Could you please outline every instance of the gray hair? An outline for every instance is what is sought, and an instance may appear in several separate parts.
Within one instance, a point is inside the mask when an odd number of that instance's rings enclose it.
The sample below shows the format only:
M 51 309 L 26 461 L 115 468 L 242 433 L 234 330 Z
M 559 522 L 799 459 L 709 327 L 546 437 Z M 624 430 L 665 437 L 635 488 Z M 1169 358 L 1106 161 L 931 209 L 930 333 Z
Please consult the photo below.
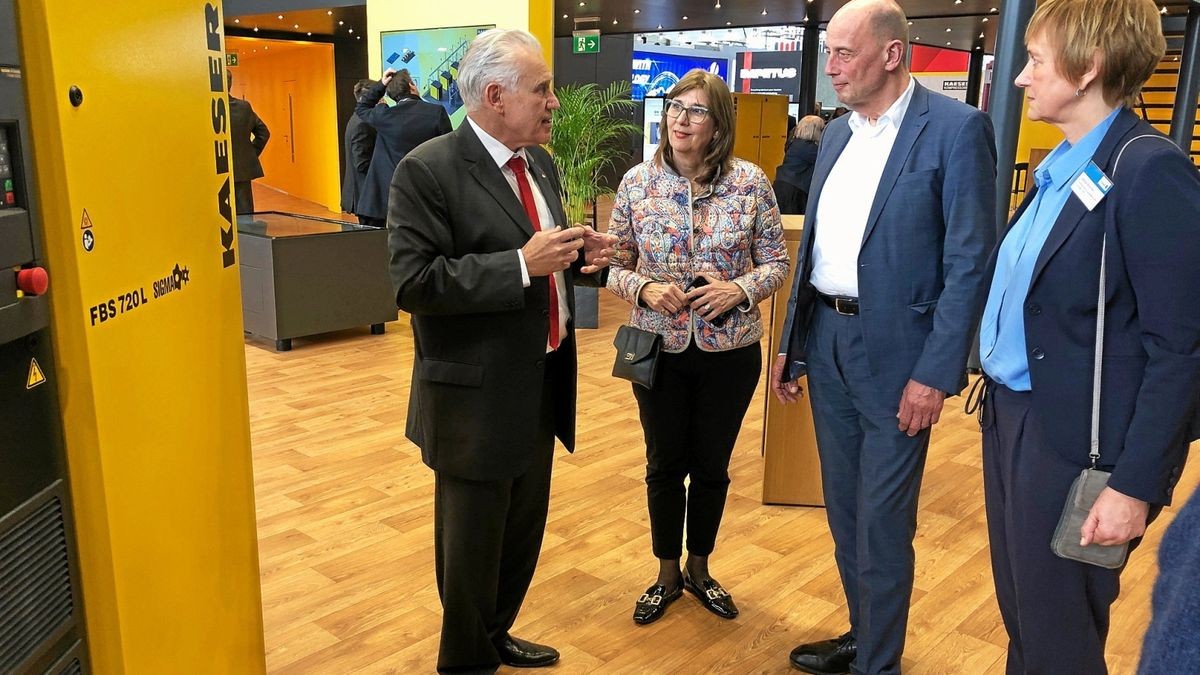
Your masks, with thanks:
M 794 138 L 807 141 L 818 142 L 825 127 L 825 123 L 823 119 L 816 115 L 810 115 L 804 117 L 798 122 L 794 131 Z
M 478 35 L 471 44 L 459 67 L 458 85 L 460 94 L 468 110 L 478 109 L 483 103 L 484 91 L 489 84 L 496 83 L 509 90 L 515 89 L 522 74 L 517 66 L 517 56 L 526 51 L 541 53 L 541 45 L 533 35 L 524 30 L 495 28 L 488 30 Z

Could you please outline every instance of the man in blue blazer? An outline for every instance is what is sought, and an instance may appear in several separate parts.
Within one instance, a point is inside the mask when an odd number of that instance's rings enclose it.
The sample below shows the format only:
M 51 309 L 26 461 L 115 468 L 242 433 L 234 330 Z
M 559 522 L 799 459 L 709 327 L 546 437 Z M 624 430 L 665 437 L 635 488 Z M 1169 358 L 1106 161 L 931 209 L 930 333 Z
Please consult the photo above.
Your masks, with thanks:
M 913 579 L 917 500 L 932 425 L 938 421 L 944 397 L 962 391 L 969 346 L 979 315 L 986 259 L 994 241 L 995 148 L 990 119 L 976 109 L 924 89 L 911 78 L 904 63 L 908 41 L 907 20 L 900 6 L 890 0 L 855 0 L 841 9 L 829 23 L 826 41 L 829 55 L 826 71 L 842 103 L 854 112 L 831 122 L 822 139 L 807 208 L 807 216 L 780 353 L 773 368 L 772 389 L 781 402 L 790 403 L 803 394 L 797 379 L 807 373 L 835 555 L 849 607 L 850 631 L 838 638 L 800 645 L 791 653 L 792 666 L 809 673 L 899 673 Z

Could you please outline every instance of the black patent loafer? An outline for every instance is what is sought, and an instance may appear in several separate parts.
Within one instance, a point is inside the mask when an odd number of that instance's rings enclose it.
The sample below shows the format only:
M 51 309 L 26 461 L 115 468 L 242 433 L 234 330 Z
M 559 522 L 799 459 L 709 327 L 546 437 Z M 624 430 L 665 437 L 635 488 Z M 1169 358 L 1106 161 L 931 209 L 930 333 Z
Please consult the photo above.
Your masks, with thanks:
M 856 656 L 857 647 L 855 638 L 849 632 L 837 638 L 799 645 L 790 654 L 791 665 L 798 670 L 815 675 L 842 675 L 850 672 L 850 666 Z
M 548 666 L 557 662 L 560 657 L 559 652 L 551 647 L 534 643 L 510 636 L 507 636 L 503 642 L 498 647 L 501 662 L 505 665 L 517 668 L 534 668 Z
M 670 590 L 661 584 L 655 584 L 648 588 L 645 593 L 640 596 L 635 605 L 633 616 L 635 623 L 644 625 L 658 620 L 664 615 L 667 607 L 682 595 L 683 591 L 682 585 Z
M 704 607 L 721 618 L 730 619 L 737 617 L 739 612 L 730 594 L 715 580 L 710 578 L 695 582 L 688 576 L 684 576 L 684 588 L 696 596 Z

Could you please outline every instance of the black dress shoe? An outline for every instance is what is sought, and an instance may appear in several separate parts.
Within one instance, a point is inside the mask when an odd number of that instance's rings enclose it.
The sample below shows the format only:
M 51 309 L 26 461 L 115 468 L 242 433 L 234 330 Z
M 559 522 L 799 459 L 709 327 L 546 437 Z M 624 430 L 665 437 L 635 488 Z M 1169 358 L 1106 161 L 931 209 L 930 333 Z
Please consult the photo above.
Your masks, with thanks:
M 675 600 L 682 596 L 683 588 L 682 584 L 671 590 L 667 589 L 665 585 L 655 584 L 648 588 L 644 594 L 636 601 L 633 619 L 638 624 L 649 624 L 661 618 L 665 613 L 667 607 Z
M 532 668 L 548 666 L 557 662 L 561 656 L 558 651 L 550 647 L 530 642 L 508 635 L 498 648 L 501 661 L 504 665 L 519 668 Z
M 739 615 L 739 611 L 728 592 L 716 581 L 711 578 L 705 579 L 697 583 L 685 575 L 684 580 L 684 588 L 696 596 L 704 607 L 721 618 L 731 619 Z
M 857 646 L 855 638 L 848 632 L 838 638 L 800 645 L 791 652 L 790 661 L 793 667 L 804 672 L 816 675 L 842 675 L 850 672 L 850 665 L 856 656 Z

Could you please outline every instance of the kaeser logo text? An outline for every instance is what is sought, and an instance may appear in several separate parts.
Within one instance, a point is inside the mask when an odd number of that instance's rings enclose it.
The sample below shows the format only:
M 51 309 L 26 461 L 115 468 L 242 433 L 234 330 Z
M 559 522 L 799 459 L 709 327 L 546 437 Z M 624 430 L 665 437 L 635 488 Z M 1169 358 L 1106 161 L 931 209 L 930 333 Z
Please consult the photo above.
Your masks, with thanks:
M 210 111 L 214 140 L 215 172 L 218 180 L 224 179 L 217 193 L 217 210 L 222 222 L 219 226 L 223 268 L 232 267 L 236 262 L 234 243 L 233 211 L 230 199 L 230 176 L 228 136 L 228 113 L 225 96 L 224 58 L 221 41 L 221 24 L 218 10 L 213 4 L 205 4 L 205 13 L 208 55 L 208 68 L 211 94 Z

